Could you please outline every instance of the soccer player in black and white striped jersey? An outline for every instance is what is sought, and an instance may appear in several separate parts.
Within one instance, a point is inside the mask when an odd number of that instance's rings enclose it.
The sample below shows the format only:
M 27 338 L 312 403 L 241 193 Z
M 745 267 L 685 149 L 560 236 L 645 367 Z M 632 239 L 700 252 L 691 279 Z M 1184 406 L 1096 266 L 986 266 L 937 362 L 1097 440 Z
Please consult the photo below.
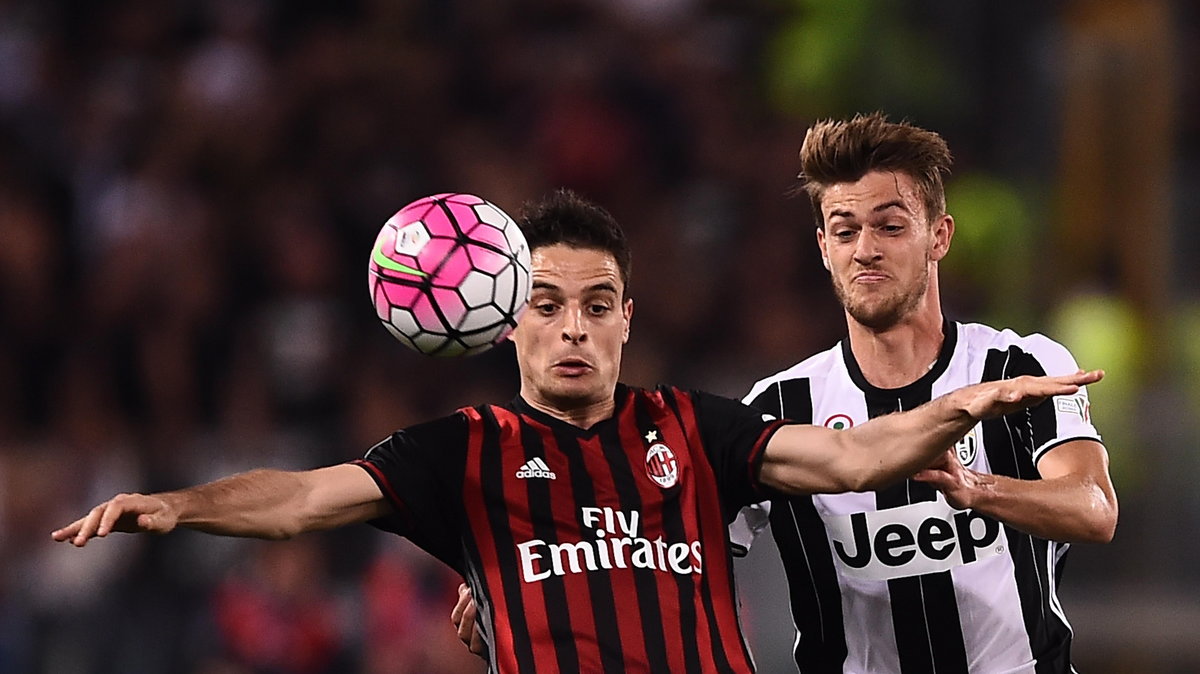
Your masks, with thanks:
M 913 411 L 864 424 L 848 433 L 771 419 L 736 401 L 664 385 L 649 391 L 617 383 L 634 304 L 626 294 L 630 260 L 623 233 L 606 211 L 562 192 L 528 212 L 521 223 L 532 253 L 532 300 L 512 337 L 521 374 L 520 396 L 507 404 L 470 406 L 448 416 L 396 432 L 355 462 L 300 472 L 259 470 L 171 493 L 118 495 L 51 535 L 79 546 L 114 531 L 166 533 L 180 525 L 215 534 L 277 538 L 364 521 L 408 538 L 461 573 L 472 587 L 491 672 L 752 672 L 754 667 L 738 619 L 727 527 L 740 508 L 770 495 L 878 488 L 926 465 L 982 419 L 1003 415 L 1100 379 L 1100 371 L 995 382 L 957 390 Z
M 800 495 L 746 509 L 730 529 L 736 547 L 746 548 L 768 521 L 787 572 L 797 636 L 793 653 L 800 672 L 911 673 L 1070 672 L 1071 628 L 1055 593 L 1069 542 L 1109 542 L 1117 522 L 1117 501 L 1108 472 L 1107 453 L 1092 423 L 1086 389 L 1004 417 L 982 422 L 931 466 L 894 485 L 862 493 Z M 817 244 L 847 318 L 848 336 L 839 345 L 757 383 L 744 400 L 775 417 L 841 429 L 854 428 L 878 416 L 912 408 L 958 387 L 1016 376 L 1073 373 L 1077 366 L 1066 348 L 1041 335 L 1026 335 L 945 319 L 940 306 L 938 264 L 949 249 L 956 222 L 946 212 L 942 181 L 950 166 L 950 150 L 937 134 L 903 123 L 892 123 L 878 113 L 848 120 L 819 122 L 808 131 L 801 152 L 801 180 L 818 217 Z

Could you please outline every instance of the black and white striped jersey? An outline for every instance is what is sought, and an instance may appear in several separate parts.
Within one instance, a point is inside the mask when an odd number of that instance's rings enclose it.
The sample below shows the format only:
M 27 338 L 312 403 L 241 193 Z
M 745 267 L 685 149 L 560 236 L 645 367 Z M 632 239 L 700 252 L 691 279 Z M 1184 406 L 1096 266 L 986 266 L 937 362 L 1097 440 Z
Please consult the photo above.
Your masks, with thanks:
M 1035 538 L 973 511 L 955 511 L 933 487 L 907 479 L 877 492 L 792 497 L 745 509 L 730 528 L 734 547 L 745 549 L 768 522 L 785 566 L 796 629 L 795 658 L 801 672 L 907 673 L 912 672 L 1070 672 L 1071 630 L 1056 593 L 1068 544 Z M 845 429 L 883 414 L 910 409 L 959 387 L 1026 374 L 1068 374 L 1079 369 L 1067 348 L 1041 335 L 1022 336 L 981 325 L 946 322 L 944 346 L 934 366 L 916 382 L 899 389 L 882 390 L 867 383 L 846 341 L 756 384 L 744 400 L 772 416 Z M 1086 389 L 1074 395 L 1057 397 L 1029 410 L 980 423 L 955 445 L 959 459 L 972 470 L 1023 479 L 1040 479 L 1036 466 L 1044 454 L 1070 439 L 1100 439 L 1091 422 Z

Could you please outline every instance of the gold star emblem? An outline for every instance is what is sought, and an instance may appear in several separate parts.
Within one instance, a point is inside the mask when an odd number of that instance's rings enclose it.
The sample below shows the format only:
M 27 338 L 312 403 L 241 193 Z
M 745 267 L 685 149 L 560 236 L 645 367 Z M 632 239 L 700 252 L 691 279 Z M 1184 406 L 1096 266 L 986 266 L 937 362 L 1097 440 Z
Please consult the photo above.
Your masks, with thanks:
M 645 436 L 647 442 L 654 442 L 657 440 L 658 432 L 657 430 L 650 430 Z

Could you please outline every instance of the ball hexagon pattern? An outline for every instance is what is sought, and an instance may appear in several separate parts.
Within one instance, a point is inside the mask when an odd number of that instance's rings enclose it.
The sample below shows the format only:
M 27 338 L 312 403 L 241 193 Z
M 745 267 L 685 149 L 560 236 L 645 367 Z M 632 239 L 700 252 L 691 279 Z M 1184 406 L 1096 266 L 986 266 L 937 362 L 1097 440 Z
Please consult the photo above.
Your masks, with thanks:
M 516 325 L 530 298 L 530 251 L 520 228 L 502 209 L 478 196 L 460 193 L 443 193 L 419 199 L 405 206 L 385 222 L 378 235 L 369 262 L 370 295 L 378 318 L 399 342 L 421 353 L 438 356 L 458 356 L 482 352 L 503 340 Z

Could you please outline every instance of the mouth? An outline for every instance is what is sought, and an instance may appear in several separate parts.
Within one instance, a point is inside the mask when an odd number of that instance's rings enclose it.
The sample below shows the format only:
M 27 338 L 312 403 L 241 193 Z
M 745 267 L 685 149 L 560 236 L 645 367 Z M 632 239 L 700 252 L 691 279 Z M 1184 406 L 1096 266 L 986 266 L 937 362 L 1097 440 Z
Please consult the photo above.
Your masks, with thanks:
M 551 367 L 552 371 L 562 376 L 575 377 L 584 375 L 593 369 L 592 365 L 583 359 L 573 358 L 566 358 L 553 363 Z
M 856 273 L 852 279 L 853 282 L 858 283 L 869 284 L 880 283 L 889 280 L 890 276 L 882 271 L 872 270 Z

